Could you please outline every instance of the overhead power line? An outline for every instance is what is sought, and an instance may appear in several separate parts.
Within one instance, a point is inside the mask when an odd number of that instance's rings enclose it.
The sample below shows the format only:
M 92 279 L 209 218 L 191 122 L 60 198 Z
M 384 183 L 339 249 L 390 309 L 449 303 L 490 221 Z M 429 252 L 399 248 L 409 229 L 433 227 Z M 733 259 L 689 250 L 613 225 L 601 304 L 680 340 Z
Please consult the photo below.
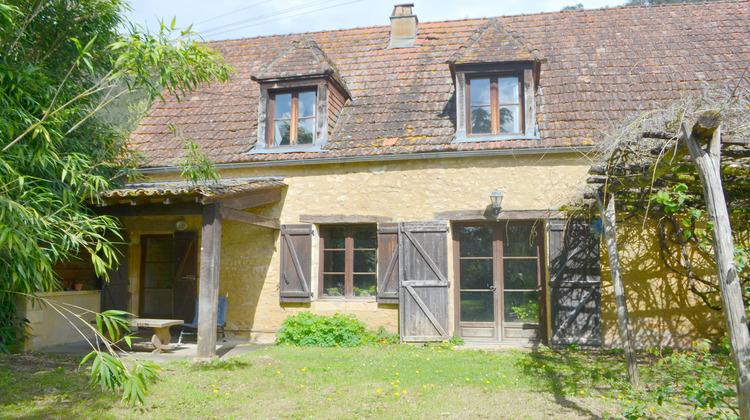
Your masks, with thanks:
M 195 25 L 199 25 L 205 23 L 228 16 L 233 15 L 241 11 L 246 10 L 251 8 L 262 4 L 267 1 L 259 1 L 259 2 L 246 6 L 224 14 L 207 19 L 200 22 L 195 23 Z
M 362 1 L 363 0 L 354 0 L 302 12 L 294 14 L 288 15 L 290 13 L 339 0 L 325 0 L 323 1 L 316 1 L 307 3 L 286 9 L 266 14 L 219 26 L 206 30 L 201 30 L 202 35 L 207 36 L 214 36 L 251 27 L 269 23 L 283 19 L 304 15 L 308 15 L 317 13 L 321 11 Z

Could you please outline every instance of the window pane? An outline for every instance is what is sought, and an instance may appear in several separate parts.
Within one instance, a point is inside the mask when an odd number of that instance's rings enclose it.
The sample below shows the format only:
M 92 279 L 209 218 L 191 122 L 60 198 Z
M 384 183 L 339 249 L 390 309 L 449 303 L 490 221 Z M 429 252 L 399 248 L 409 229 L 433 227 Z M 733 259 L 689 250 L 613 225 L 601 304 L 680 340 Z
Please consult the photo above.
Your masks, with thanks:
M 507 322 L 529 322 L 534 323 L 538 322 L 538 314 L 539 310 L 537 292 L 504 292 L 504 320 Z
M 471 112 L 472 134 L 487 134 L 491 133 L 492 128 L 491 121 L 490 107 L 488 106 L 486 107 L 472 107 Z
M 376 265 L 376 251 L 354 251 L 354 273 L 374 273 Z
M 504 230 L 503 252 L 504 256 L 537 256 L 537 243 L 536 230 L 531 226 L 506 226 Z
M 274 146 L 289 145 L 290 143 L 290 121 L 286 120 L 279 121 L 274 121 Z
M 354 239 L 354 249 L 371 248 L 377 248 L 376 232 L 377 230 L 375 226 L 357 226 L 352 228 Z
M 470 257 L 491 256 L 492 252 L 492 229 L 488 227 L 461 227 L 459 231 L 460 257 Z
M 537 267 L 538 261 L 535 259 L 510 259 L 506 258 L 503 262 L 504 268 L 504 289 L 535 289 L 538 287 L 537 274 Z
M 353 292 L 355 297 L 360 296 L 376 296 L 376 277 L 374 274 L 360 275 L 355 274 L 353 277 Z
M 473 259 L 469 260 L 460 260 L 460 289 L 489 289 L 489 287 L 493 285 L 493 278 L 492 259 Z
M 338 272 L 343 273 L 345 270 L 345 251 L 324 251 L 324 262 L 323 271 L 328 272 Z
M 298 115 L 300 118 L 307 117 L 315 117 L 316 99 L 316 92 L 300 92 L 298 99 L 298 108 L 299 106 Z
M 324 245 L 325 249 L 344 249 L 345 247 L 346 227 L 327 227 L 323 229 Z
M 498 104 L 519 104 L 519 85 L 518 78 L 514 77 L 507 78 L 498 78 Z M 473 84 L 472 87 L 473 90 Z
M 169 263 L 147 263 L 145 267 L 145 276 L 144 283 L 146 288 L 168 288 L 172 287 L 173 277 L 173 265 L 170 261 Z
M 471 106 L 484 105 L 488 105 L 491 103 L 490 94 L 490 78 L 484 79 L 470 79 L 470 94 Z
M 287 119 L 291 118 L 291 105 L 292 95 L 289 93 L 285 94 L 276 94 L 274 97 L 275 101 L 274 114 L 274 119 Z
M 460 317 L 462 322 L 494 322 L 495 318 L 494 311 L 494 292 L 460 292 Z
M 324 284 L 323 291 L 323 296 L 329 296 L 327 297 L 336 296 L 344 296 L 345 291 L 344 287 L 345 277 L 344 275 L 337 275 L 325 274 L 323 277 Z
M 305 118 L 303 119 L 299 119 L 298 123 L 297 144 L 310 144 L 314 143 L 315 137 L 314 133 L 315 133 L 315 118 Z
M 500 133 L 520 133 L 520 124 L 519 105 L 505 105 L 499 107 Z
M 172 262 L 174 258 L 174 250 L 173 239 L 171 236 L 165 237 L 159 236 L 161 237 L 147 237 L 145 242 L 147 247 L 146 258 L 146 262 Z

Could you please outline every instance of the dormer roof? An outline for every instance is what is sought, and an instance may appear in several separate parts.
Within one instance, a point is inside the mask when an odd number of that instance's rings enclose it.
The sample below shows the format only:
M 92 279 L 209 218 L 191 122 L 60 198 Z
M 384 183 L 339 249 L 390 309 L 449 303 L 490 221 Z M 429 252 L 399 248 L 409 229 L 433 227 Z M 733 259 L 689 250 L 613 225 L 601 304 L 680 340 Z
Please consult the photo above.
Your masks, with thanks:
M 334 63 L 311 37 L 305 37 L 298 40 L 293 41 L 290 46 L 280 53 L 275 58 L 252 75 L 250 79 L 261 82 L 275 82 L 289 80 L 296 80 L 319 77 L 330 77 L 334 80 L 348 93 L 345 83 Z
M 452 65 L 529 61 L 539 61 L 538 56 L 504 28 L 498 19 L 492 19 L 477 28 L 468 39 L 448 61 Z

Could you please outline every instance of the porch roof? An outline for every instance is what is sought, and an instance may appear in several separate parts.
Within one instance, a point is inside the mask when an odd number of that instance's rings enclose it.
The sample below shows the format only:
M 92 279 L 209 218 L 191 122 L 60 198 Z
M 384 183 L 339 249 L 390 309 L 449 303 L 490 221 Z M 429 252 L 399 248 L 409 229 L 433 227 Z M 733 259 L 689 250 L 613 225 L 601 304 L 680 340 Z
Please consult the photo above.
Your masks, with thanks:
M 242 194 L 280 188 L 286 186 L 282 181 L 284 177 L 265 177 L 263 178 L 246 178 L 224 179 L 212 184 L 193 184 L 185 181 L 169 182 L 139 183 L 126 184 L 124 187 L 103 192 L 99 196 L 109 204 L 125 199 L 146 199 L 151 198 L 160 199 L 171 198 L 190 199 L 194 198 L 196 202 L 216 201 Z

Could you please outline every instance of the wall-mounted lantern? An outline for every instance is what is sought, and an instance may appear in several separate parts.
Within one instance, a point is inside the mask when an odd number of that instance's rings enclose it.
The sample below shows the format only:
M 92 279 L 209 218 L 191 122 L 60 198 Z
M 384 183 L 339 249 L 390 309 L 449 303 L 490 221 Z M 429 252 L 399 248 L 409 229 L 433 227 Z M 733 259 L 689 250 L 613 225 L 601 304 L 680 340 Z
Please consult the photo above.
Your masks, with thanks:
M 502 193 L 497 189 L 495 189 L 490 195 L 490 199 L 492 204 L 492 208 L 495 215 L 499 214 L 502 209 L 501 204 L 502 206 L 502 201 L 504 197 Z

